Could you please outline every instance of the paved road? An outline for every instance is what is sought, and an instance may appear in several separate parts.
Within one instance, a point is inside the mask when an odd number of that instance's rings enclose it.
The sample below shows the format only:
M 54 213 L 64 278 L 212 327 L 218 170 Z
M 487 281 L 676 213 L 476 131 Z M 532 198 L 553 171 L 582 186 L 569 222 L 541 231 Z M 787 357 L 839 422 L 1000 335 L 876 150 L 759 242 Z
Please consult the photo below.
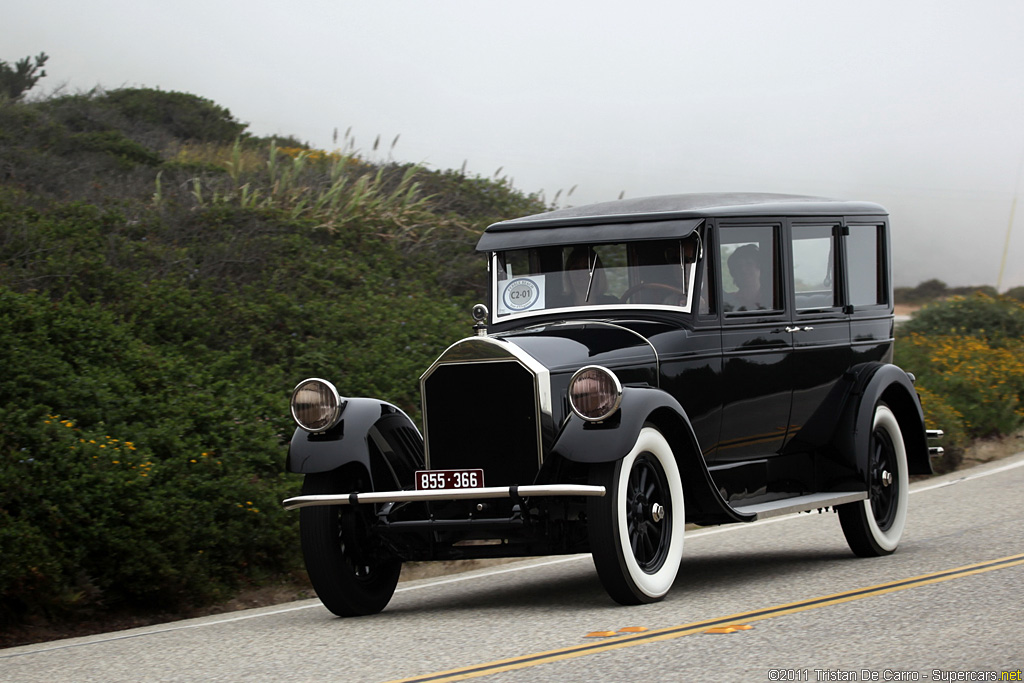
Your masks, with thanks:
M 467 667 L 487 681 L 535 683 L 546 681 L 761 681 L 894 680 L 985 680 L 984 675 L 1016 674 L 1024 665 L 1024 455 L 914 485 L 907 531 L 899 552 L 887 558 L 857 559 L 848 551 L 835 514 L 803 514 L 750 525 L 713 528 L 688 532 L 681 575 L 665 602 L 625 609 L 609 602 L 586 555 L 521 562 L 458 576 L 403 584 L 384 614 L 353 620 L 336 619 L 314 600 L 108 634 L 0 650 L 0 681 L 329 681 L 454 680 L 437 674 Z M 711 626 L 745 624 L 752 628 L 718 635 L 705 633 Z M 648 629 L 635 635 L 619 632 L 628 626 Z M 587 637 L 597 631 L 616 632 L 612 637 Z

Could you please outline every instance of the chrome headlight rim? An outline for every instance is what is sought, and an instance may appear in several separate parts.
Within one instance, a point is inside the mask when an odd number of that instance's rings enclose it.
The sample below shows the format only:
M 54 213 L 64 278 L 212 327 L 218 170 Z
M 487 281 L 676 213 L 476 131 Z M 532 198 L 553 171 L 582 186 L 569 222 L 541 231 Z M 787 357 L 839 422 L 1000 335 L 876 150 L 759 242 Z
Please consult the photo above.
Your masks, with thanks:
M 568 386 L 568 399 L 570 407 L 573 413 L 585 421 L 594 423 L 606 421 L 617 412 L 621 404 L 623 391 L 621 383 L 613 371 L 603 366 L 597 365 L 587 365 L 576 371 L 570 379 Z M 591 411 L 585 411 L 582 406 L 577 405 L 575 398 L 577 393 L 574 389 L 578 381 L 588 380 L 606 380 L 606 390 L 610 389 L 609 394 L 610 400 L 606 401 L 608 408 L 598 413 Z M 601 377 L 595 377 L 593 373 L 597 373 Z
M 326 432 L 338 424 L 346 403 L 332 382 L 316 377 L 305 379 L 298 383 L 293 390 L 290 402 L 290 410 L 292 418 L 300 428 L 314 434 Z M 303 410 L 298 399 L 300 391 L 312 389 L 311 385 L 316 385 L 320 398 L 325 400 L 320 406 L 320 417 L 314 421 L 310 421 Z

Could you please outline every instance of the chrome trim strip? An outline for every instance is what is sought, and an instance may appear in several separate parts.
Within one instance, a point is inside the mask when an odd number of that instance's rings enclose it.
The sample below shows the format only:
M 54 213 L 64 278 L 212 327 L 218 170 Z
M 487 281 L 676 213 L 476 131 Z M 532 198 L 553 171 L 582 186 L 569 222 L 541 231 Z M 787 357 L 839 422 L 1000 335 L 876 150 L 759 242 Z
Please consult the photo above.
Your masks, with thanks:
M 480 499 L 543 496 L 578 496 L 603 497 L 606 492 L 603 486 L 578 485 L 573 484 L 558 484 L 554 485 L 530 485 L 503 487 L 486 487 L 471 489 L 457 489 L 374 492 L 363 493 L 310 495 L 293 497 L 282 501 L 283 506 L 288 510 L 314 506 L 343 505 L 362 503 L 413 502 L 417 501 Z

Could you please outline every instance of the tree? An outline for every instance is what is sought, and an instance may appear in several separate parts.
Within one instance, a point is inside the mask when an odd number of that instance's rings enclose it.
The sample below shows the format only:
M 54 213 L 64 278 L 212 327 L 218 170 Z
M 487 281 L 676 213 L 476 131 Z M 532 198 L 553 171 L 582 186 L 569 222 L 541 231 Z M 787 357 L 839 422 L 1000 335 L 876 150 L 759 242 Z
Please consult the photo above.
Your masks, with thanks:
M 29 56 L 16 62 L 13 69 L 7 62 L 0 61 L 0 97 L 5 96 L 13 100 L 19 99 L 39 81 L 39 79 L 46 76 L 46 72 L 42 69 L 49 57 L 42 52 L 34 58 L 34 64 Z

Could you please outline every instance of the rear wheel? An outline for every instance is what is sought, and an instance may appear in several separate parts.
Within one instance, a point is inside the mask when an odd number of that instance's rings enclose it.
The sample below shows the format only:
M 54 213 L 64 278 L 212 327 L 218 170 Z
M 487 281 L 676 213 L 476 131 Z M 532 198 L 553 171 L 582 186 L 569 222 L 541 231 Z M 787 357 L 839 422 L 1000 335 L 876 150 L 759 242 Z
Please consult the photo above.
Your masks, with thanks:
M 306 506 L 300 510 L 300 533 L 305 564 L 314 589 L 325 606 L 337 616 L 358 616 L 378 613 L 388 604 L 395 590 L 401 569 L 401 560 L 386 551 L 370 534 L 373 505 Z M 345 486 L 346 479 L 337 472 L 306 474 L 302 490 L 303 495 L 342 493 L 349 491 Z
M 685 522 L 684 500 L 680 474 L 672 450 L 664 436 L 654 426 L 644 426 L 631 450 L 622 460 L 591 466 L 590 483 L 606 487 L 606 496 L 588 499 L 588 531 L 593 558 L 600 580 L 609 594 L 615 601 L 625 605 L 648 603 L 662 599 L 670 589 L 678 571 L 682 553 Z
M 862 557 L 872 557 L 890 554 L 895 551 L 901 539 L 907 516 L 909 480 L 905 445 L 897 418 L 887 404 L 879 403 L 875 409 L 872 432 L 869 442 L 868 467 L 868 500 L 838 506 L 839 517 L 847 542 L 855 554 Z

